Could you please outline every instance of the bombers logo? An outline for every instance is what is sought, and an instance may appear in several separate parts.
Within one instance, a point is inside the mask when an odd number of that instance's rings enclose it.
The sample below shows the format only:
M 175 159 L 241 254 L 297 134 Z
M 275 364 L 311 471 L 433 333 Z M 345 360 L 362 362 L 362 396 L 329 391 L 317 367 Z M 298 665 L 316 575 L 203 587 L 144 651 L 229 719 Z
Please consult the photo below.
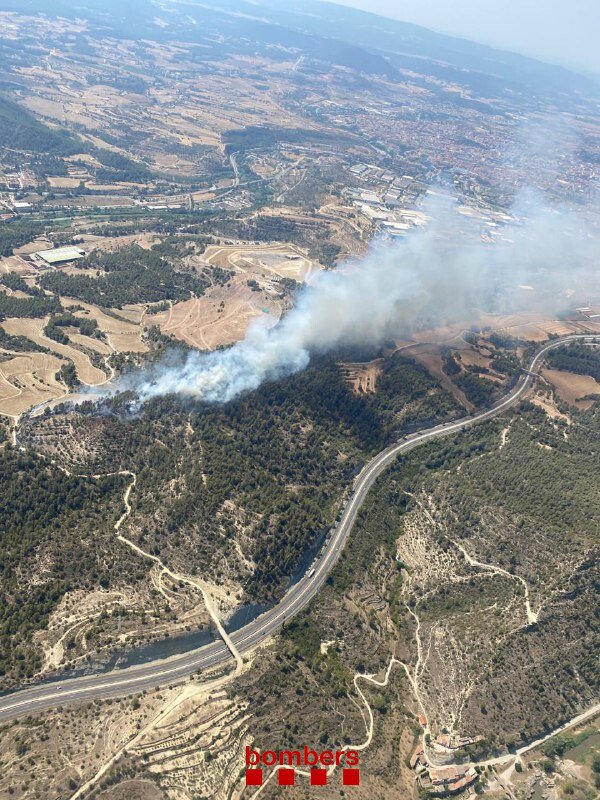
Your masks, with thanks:
M 302 750 L 284 750 L 280 751 L 268 750 L 261 752 L 246 746 L 245 754 L 246 772 L 246 785 L 253 786 L 259 786 L 263 784 L 263 770 L 261 766 L 277 768 L 279 786 L 295 785 L 296 767 L 304 767 L 310 770 L 310 785 L 326 785 L 329 772 L 329 768 L 342 766 L 342 783 L 346 786 L 356 786 L 360 784 L 359 753 L 355 750 L 332 751 L 328 750 L 318 752 L 305 746 Z

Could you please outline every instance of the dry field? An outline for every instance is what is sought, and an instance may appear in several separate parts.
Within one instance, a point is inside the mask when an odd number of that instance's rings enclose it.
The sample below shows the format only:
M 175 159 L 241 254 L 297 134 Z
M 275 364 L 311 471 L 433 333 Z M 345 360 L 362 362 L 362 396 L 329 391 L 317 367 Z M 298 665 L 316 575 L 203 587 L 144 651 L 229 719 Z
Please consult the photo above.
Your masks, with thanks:
M 66 361 L 70 361 L 75 365 L 80 381 L 90 386 L 99 385 L 106 382 L 106 374 L 101 370 L 93 366 L 88 356 L 84 353 L 68 344 L 61 344 L 45 336 L 43 331 L 48 319 L 10 318 L 2 323 L 6 331 L 12 335 L 25 336 L 40 345 L 49 349 L 60 356 Z
M 144 310 L 133 309 L 131 313 L 136 313 L 139 319 L 135 322 L 111 317 L 93 306 L 77 303 L 84 306 L 85 310 L 75 312 L 77 316 L 94 318 L 106 335 L 106 341 L 90 337 L 75 331 L 69 334 L 70 344 L 62 344 L 46 337 L 43 332 L 47 319 L 9 318 L 1 324 L 8 334 L 25 337 L 50 350 L 50 354 L 40 353 L 7 354 L 13 356 L 0 363 L 0 413 L 15 417 L 34 406 L 59 400 L 66 394 L 65 387 L 54 377 L 64 363 L 73 363 L 80 381 L 88 386 L 101 386 L 108 381 L 107 373 L 93 364 L 90 357 L 93 352 L 105 358 L 116 352 L 145 352 L 148 348 L 142 337 L 143 329 L 139 321 Z
M 192 198 L 194 202 L 201 203 L 211 200 L 216 196 L 213 192 L 200 191 L 192 193 Z
M 143 353 L 148 351 L 148 346 L 143 339 L 144 325 L 150 324 L 144 318 L 147 308 L 143 305 L 133 305 L 120 310 L 113 316 L 97 307 L 77 300 L 65 298 L 62 303 L 66 309 L 77 305 L 76 316 L 95 319 L 105 336 L 103 340 L 86 336 L 75 330 L 69 331 L 70 344 L 61 344 L 45 336 L 43 331 L 48 319 L 12 318 L 3 321 L 2 326 L 7 333 L 17 336 L 24 336 L 51 351 L 51 354 L 38 353 L 6 354 L 15 356 L 0 363 L 0 414 L 15 417 L 37 405 L 58 403 L 66 392 L 64 385 L 54 377 L 64 363 L 73 363 L 80 381 L 87 386 L 99 386 L 108 382 L 108 373 L 93 364 L 91 359 L 95 353 L 106 360 L 114 353 Z M 152 235 L 145 234 L 137 237 L 121 237 L 129 240 L 136 239 L 140 244 L 149 246 L 155 239 Z M 15 271 L 15 259 L 3 259 L 3 266 L 9 271 Z M 112 241 L 103 240 L 101 244 L 113 245 Z M 71 267 L 67 271 L 78 272 L 77 267 Z M 9 292 L 20 296 L 21 292 Z
M 145 324 L 157 324 L 163 332 L 186 342 L 191 346 L 203 350 L 211 350 L 223 345 L 229 345 L 243 338 L 251 322 L 257 319 L 263 320 L 265 324 L 272 325 L 279 319 L 288 306 L 288 301 L 281 297 L 282 289 L 280 279 L 289 278 L 299 282 L 309 280 L 312 273 L 321 266 L 309 260 L 301 250 L 289 245 L 256 246 L 248 245 L 209 246 L 197 266 L 203 263 L 233 271 L 234 275 L 226 286 L 214 285 L 204 296 L 175 304 L 167 311 L 143 319 Z M 259 290 L 253 290 L 248 281 L 255 281 Z
M 122 155 L 127 156 L 128 152 L 120 148 L 115 145 L 108 143 L 94 135 L 89 133 L 87 134 L 81 134 L 81 138 L 86 141 L 88 141 L 97 147 L 108 150 L 114 153 L 118 153 Z
M 89 154 L 83 153 L 79 153 L 71 156 L 66 157 L 65 161 L 77 164 L 77 162 L 81 162 L 96 168 L 101 166 L 101 163 L 93 156 Z
M 148 306 L 141 304 L 131 304 L 124 306 L 116 312 L 120 318 L 121 318 L 136 325 L 141 325 L 148 310 Z
M 236 280 L 230 288 L 216 290 L 209 295 L 175 304 L 170 310 L 152 317 L 153 322 L 159 325 L 163 332 L 183 341 L 196 348 L 203 350 L 212 350 L 221 345 L 229 345 L 243 338 L 251 322 L 257 319 L 263 319 L 268 326 L 276 323 L 283 311 L 283 304 L 250 289 L 243 281 Z
M 491 368 L 491 358 L 484 355 L 478 350 L 471 348 L 460 350 L 460 361 L 466 366 L 472 366 L 489 369 Z
M 91 252 L 96 250 L 101 251 L 112 252 L 127 246 L 137 245 L 145 249 L 149 249 L 155 244 L 160 242 L 160 237 L 152 233 L 144 232 L 141 233 L 110 237 L 99 236 L 92 234 L 81 234 L 82 245 L 87 252 Z
M 594 401 L 591 399 L 585 400 L 581 399 L 589 395 L 600 395 L 600 384 L 592 376 L 580 375 L 564 371 L 548 369 L 543 369 L 541 372 L 542 376 L 553 386 L 559 396 L 564 402 L 582 409 L 586 409 L 592 406 Z
M 16 298 L 27 299 L 29 294 L 20 290 L 14 290 L 0 284 L 0 292 L 9 296 Z
M 76 311 L 75 316 L 91 318 L 96 320 L 99 328 L 106 336 L 109 346 L 116 352 L 148 352 L 148 346 L 142 339 L 143 329 L 140 324 L 144 314 L 144 307 L 139 305 L 130 306 L 125 309 L 116 311 L 114 317 L 106 313 L 97 307 L 78 300 L 63 298 L 63 303 L 67 308 L 73 305 L 83 307 L 84 311 Z
M 193 171 L 195 166 L 192 162 L 182 158 L 177 155 L 168 153 L 162 153 L 156 155 L 154 159 L 154 166 L 159 170 L 171 171 L 188 173 Z
M 104 184 L 98 184 L 88 180 L 85 185 L 90 190 L 98 192 L 106 192 L 110 193 L 114 192 L 131 191 L 135 189 L 143 188 L 145 184 L 130 182 L 119 182 Z
M 49 99 L 41 97 L 25 97 L 22 103 L 31 111 L 38 115 L 59 122 L 63 122 L 65 115 L 65 108 L 62 103 Z M 78 114 L 78 122 L 83 120 L 82 124 L 88 127 L 96 127 L 98 123 L 94 123 L 93 119 L 86 117 L 82 117 Z M 30 76 L 34 77 L 33 71 L 30 71 Z
M 128 195 L 120 194 L 99 194 L 95 195 L 87 195 L 76 197 L 62 197 L 60 201 L 60 205 L 66 207 L 87 207 L 95 209 L 99 207 L 126 207 L 134 206 L 135 202 L 134 198 Z
M 40 237 L 20 247 L 14 248 L 14 255 L 28 255 L 39 250 L 50 249 L 54 246 L 52 242 L 47 236 L 40 236 Z
M 64 362 L 54 355 L 42 353 L 28 353 L 9 358 L 5 361 L 0 361 L 0 413 L 6 416 L 17 417 L 24 411 L 36 404 L 64 396 L 66 388 L 56 380 L 54 376 Z
M 75 332 L 69 332 L 69 338 L 73 343 L 78 345 L 82 348 L 91 350 L 103 356 L 109 356 L 115 351 L 111 346 L 104 341 Z
M 27 274 L 31 272 L 31 266 L 17 255 L 4 257 L 0 257 L 0 272 L 7 273 Z
M 52 188 L 64 188 L 69 189 L 78 187 L 81 181 L 77 178 L 67 177 L 49 177 L 48 180 L 49 183 Z

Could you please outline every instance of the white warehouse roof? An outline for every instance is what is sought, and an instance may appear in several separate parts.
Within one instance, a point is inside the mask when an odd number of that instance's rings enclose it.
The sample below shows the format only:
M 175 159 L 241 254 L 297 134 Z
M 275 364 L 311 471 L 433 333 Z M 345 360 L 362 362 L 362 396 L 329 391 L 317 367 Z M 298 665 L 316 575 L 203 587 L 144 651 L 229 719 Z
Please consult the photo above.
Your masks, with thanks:
M 35 255 L 41 258 L 49 264 L 57 264 L 80 259 L 85 256 L 85 251 L 78 247 L 63 247 L 39 251 Z

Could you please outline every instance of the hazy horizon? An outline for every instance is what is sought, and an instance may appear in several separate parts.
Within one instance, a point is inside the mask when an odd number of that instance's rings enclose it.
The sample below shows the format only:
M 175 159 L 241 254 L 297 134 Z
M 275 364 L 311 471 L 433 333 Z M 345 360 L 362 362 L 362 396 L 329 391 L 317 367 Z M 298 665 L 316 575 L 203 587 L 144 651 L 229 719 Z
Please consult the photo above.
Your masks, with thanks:
M 414 23 L 436 31 L 519 53 L 600 77 L 600 52 L 597 45 L 597 36 L 600 29 L 600 4 L 595 0 L 574 0 L 568 5 L 557 0 L 523 0 L 518 4 L 501 0 L 456 0 L 451 4 L 438 0 L 328 0 L 336 4 L 348 6 L 402 21 Z

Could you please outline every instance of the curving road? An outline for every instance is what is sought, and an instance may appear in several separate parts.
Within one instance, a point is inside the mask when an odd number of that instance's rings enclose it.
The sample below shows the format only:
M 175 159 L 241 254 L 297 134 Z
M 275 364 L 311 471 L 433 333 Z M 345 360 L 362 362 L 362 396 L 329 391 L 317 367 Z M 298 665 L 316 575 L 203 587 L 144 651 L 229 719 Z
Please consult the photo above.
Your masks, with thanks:
M 600 338 L 591 334 L 573 334 L 547 343 L 536 354 L 514 388 L 492 408 L 477 414 L 449 423 L 436 426 L 410 435 L 382 451 L 365 466 L 355 479 L 352 493 L 337 525 L 332 531 L 311 568 L 286 594 L 277 605 L 230 636 L 239 652 L 247 652 L 266 640 L 280 628 L 282 624 L 303 609 L 319 591 L 340 556 L 367 494 L 380 474 L 401 454 L 407 453 L 427 442 L 484 422 L 499 415 L 519 402 L 532 385 L 536 371 L 549 351 L 570 341 L 597 342 Z M 185 679 L 196 670 L 204 669 L 227 662 L 232 656 L 224 641 L 216 641 L 189 652 L 166 659 L 98 675 L 92 675 L 35 685 L 0 698 L 0 720 L 6 720 L 68 703 L 99 698 L 117 697 Z

